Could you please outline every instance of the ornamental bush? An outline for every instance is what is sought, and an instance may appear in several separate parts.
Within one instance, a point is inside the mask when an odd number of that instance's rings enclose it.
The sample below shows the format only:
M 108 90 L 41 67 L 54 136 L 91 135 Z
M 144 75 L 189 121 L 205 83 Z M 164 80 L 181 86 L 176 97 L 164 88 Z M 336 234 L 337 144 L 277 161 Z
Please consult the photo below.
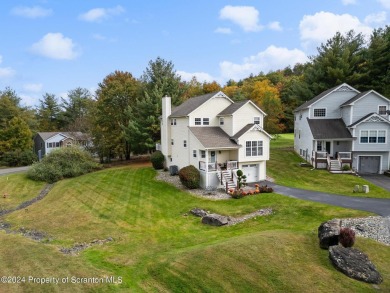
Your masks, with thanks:
M 159 169 L 163 169 L 164 167 L 164 156 L 161 151 L 157 151 L 153 153 L 150 158 L 151 161 L 154 169 L 158 170 Z
M 27 171 L 27 176 L 32 179 L 38 181 L 45 181 L 49 183 L 53 183 L 64 178 L 76 177 L 101 168 L 101 166 L 93 160 L 92 156 L 86 151 L 77 146 L 61 148 L 52 151 L 39 162 L 33 164 L 31 168 Z
M 16 151 L 8 152 L 4 153 L 1 157 L 1 160 L 2 164 L 11 167 L 27 166 L 38 160 L 38 159 L 36 155 L 33 151 L 29 150 L 24 150 L 26 151 Z
M 339 239 L 339 243 L 344 247 L 351 247 L 354 245 L 355 241 L 355 231 L 350 228 L 342 228 L 341 230 L 340 228 Z
M 194 189 L 199 188 L 200 184 L 200 174 L 199 170 L 192 165 L 189 165 L 179 170 L 179 176 L 181 183 L 185 186 L 190 189 Z

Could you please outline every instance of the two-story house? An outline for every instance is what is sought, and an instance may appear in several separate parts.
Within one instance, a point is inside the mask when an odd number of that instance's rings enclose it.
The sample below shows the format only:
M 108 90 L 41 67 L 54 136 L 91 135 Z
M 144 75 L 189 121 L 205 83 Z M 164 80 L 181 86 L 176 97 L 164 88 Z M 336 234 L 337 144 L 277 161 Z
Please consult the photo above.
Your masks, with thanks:
M 332 171 L 339 171 L 343 165 L 348 165 L 354 170 L 360 173 L 382 173 L 389 169 L 390 159 L 390 123 L 389 118 L 390 100 L 373 90 L 361 92 L 344 83 L 326 91 L 306 102 L 294 110 L 294 145 L 295 151 L 316 168 L 327 168 Z
M 254 182 L 266 179 L 266 162 L 269 158 L 270 135 L 263 130 L 263 122 L 265 113 L 251 101 L 234 102 L 222 92 L 217 92 L 191 98 L 175 108 L 171 109 L 171 97 L 162 97 L 161 138 L 161 150 L 164 156 L 167 167 L 175 165 L 180 169 L 191 164 L 199 169 L 201 174 L 201 184 L 202 188 L 230 187 L 230 182 L 235 180 L 236 170 L 241 169 L 247 178 L 247 182 Z

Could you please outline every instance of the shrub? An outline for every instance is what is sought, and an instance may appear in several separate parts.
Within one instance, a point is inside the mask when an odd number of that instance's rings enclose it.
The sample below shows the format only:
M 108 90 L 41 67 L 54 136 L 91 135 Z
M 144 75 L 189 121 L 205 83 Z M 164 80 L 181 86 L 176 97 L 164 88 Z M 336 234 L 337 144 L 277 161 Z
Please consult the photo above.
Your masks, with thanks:
M 199 188 L 200 184 L 200 173 L 198 169 L 197 169 L 192 165 L 183 168 L 179 170 L 179 176 L 181 183 L 185 186 L 190 189 L 194 189 Z
M 64 178 L 69 178 L 79 176 L 100 168 L 100 165 L 94 161 L 91 155 L 86 151 L 76 146 L 73 146 L 54 150 L 44 157 L 41 162 L 33 164 L 27 173 L 27 176 L 32 179 L 38 181 L 45 181 L 51 183 L 55 182 Z
M 36 155 L 33 151 L 29 150 L 24 150 L 26 151 L 17 151 L 7 152 L 2 155 L 2 161 L 6 166 L 13 167 L 22 166 L 26 166 L 30 165 L 38 159 Z
M 153 153 L 150 158 L 151 161 L 154 169 L 158 170 L 159 169 L 163 169 L 164 167 L 164 156 L 161 151 L 157 151 Z
M 342 170 L 344 171 L 348 171 L 351 170 L 350 166 L 346 164 L 342 166 Z
M 340 244 L 344 247 L 351 247 L 354 245 L 355 241 L 355 231 L 350 228 L 342 228 L 341 230 L 340 228 L 339 240 Z

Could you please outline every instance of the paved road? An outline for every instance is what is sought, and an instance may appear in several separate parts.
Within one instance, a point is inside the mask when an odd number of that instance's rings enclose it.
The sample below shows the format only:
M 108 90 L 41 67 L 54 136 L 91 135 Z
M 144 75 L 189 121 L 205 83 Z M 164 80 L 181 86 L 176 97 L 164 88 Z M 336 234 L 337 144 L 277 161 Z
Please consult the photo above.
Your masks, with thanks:
M 23 172 L 27 171 L 29 167 L 28 166 L 26 167 L 18 167 L 12 168 L 0 169 L 0 176 L 3 175 L 5 175 L 15 173 Z
M 370 182 L 387 190 L 390 191 L 390 177 L 384 175 L 374 174 L 372 175 L 361 175 L 361 177 Z
M 299 189 L 282 186 L 276 184 L 268 181 L 266 181 L 261 183 L 272 187 L 276 193 L 296 198 L 318 202 L 342 207 L 371 212 L 383 216 L 390 216 L 390 199 L 382 199 L 359 197 L 344 196 L 324 193 L 320 192 Z

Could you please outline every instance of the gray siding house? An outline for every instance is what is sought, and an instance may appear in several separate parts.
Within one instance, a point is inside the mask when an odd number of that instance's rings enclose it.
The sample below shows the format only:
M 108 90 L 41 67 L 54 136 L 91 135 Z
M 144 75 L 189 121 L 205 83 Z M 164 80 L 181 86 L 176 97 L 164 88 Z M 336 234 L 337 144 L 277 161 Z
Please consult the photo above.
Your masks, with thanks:
M 334 172 L 339 172 L 344 165 L 348 165 L 355 171 L 359 173 L 371 173 L 380 174 L 389 169 L 390 161 L 390 123 L 389 119 L 390 109 L 390 100 L 373 90 L 361 92 L 344 83 L 326 91 L 306 102 L 294 110 L 294 148 L 297 153 L 316 168 L 326 168 Z

